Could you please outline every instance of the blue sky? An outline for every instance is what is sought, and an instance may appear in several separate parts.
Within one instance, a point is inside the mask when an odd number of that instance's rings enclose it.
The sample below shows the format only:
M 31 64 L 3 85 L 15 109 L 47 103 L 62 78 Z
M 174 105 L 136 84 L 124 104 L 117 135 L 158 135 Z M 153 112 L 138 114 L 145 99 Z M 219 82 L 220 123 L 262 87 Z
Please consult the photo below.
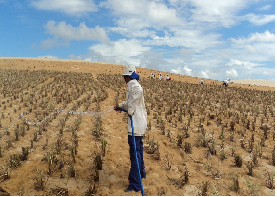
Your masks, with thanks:
M 138 0 L 13 0 L 0 0 L 0 57 L 41 57 L 98 61 L 127 65 L 126 64 L 202 78 L 221 80 L 228 78 L 233 80 L 250 79 L 275 80 L 275 0 L 269 0 Z

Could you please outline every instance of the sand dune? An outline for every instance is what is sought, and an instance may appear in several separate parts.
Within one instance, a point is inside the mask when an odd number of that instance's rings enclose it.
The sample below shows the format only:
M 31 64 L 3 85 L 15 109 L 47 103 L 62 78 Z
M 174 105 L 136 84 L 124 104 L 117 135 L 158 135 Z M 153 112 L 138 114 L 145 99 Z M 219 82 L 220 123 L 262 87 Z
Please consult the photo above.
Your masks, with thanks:
M 235 83 L 246 84 L 255 85 L 264 86 L 275 87 L 275 81 L 263 80 L 233 80 L 231 81 Z
M 0 57 L 0 60 L 8 60 L 6 59 L 13 60 L 28 60 L 47 61 L 56 61 L 60 62 L 83 63 L 100 64 L 111 65 L 118 65 L 116 64 L 107 63 L 91 61 L 83 60 L 63 59 L 52 58 L 48 58 L 38 57 L 40 58 L 32 57 Z M 234 80 L 230 81 L 233 82 L 233 85 L 241 84 L 245 85 L 264 86 L 271 87 L 275 87 L 275 81 L 263 80 Z M 183 81 L 187 81 L 188 80 L 182 80 L 183 77 L 188 78 L 185 76 L 180 75 L 182 76 L 176 74 L 170 73 L 171 76 L 176 79 Z M 139 71 L 143 70 L 144 71 L 150 70 L 149 71 L 148 73 L 143 73 L 143 76 L 146 77 L 151 73 L 149 72 L 155 72 L 154 70 L 150 69 L 144 69 L 138 68 Z M 188 77 L 190 82 L 192 82 L 192 78 L 197 81 L 193 81 L 193 83 L 199 83 L 200 79 L 192 77 Z M 205 82 L 207 82 L 214 81 L 214 80 L 209 79 L 205 79 Z M 162 72 L 161 70 L 161 73 L 164 75 L 169 73 L 166 72 Z M 76 69 L 78 68 L 72 67 L 70 68 L 74 69 Z M 157 72 L 157 76 L 160 71 L 155 71 Z M 221 80 L 220 82 L 217 83 L 221 83 Z

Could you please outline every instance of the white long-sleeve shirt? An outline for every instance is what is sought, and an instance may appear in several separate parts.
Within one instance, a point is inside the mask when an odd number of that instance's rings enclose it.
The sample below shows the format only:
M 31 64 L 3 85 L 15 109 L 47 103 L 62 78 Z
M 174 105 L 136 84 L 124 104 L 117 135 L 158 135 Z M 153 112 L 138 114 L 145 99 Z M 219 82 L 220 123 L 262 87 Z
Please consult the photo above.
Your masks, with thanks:
M 130 80 L 127 84 L 128 87 L 127 92 L 127 101 L 124 101 L 118 106 L 128 111 L 128 114 L 132 116 L 134 129 L 134 135 L 137 136 L 143 136 L 145 133 L 147 126 L 147 113 L 145 107 L 143 92 L 143 90 L 141 86 L 137 80 Z M 128 118 L 128 124 L 127 128 L 128 132 L 128 135 L 132 135 L 132 130 L 130 118 Z
M 159 76 L 159 80 L 163 80 L 161 79 L 163 78 L 161 74 Z

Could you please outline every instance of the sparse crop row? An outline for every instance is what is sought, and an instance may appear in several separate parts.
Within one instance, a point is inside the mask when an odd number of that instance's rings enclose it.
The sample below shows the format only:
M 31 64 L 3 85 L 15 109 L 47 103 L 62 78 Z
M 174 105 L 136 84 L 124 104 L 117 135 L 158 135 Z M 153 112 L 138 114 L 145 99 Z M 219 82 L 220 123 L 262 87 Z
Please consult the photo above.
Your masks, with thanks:
M 168 176 L 168 180 L 178 189 L 182 189 L 185 185 L 190 183 L 190 168 L 200 165 L 199 174 L 204 178 L 200 190 L 200 196 L 209 194 L 218 195 L 222 190 L 214 181 L 226 180 L 233 183 L 229 187 L 238 195 L 242 184 L 247 186 L 251 195 L 258 194 L 261 174 L 257 170 L 265 163 L 275 167 L 275 92 L 269 91 L 262 91 L 233 87 L 225 87 L 214 84 L 202 86 L 183 82 L 151 80 L 142 78 L 139 82 L 143 85 L 148 121 L 148 130 L 144 139 L 146 153 L 152 155 L 153 161 L 158 162 L 169 172 L 172 168 L 173 158 L 161 151 L 162 142 L 166 141 L 183 155 L 182 169 L 179 180 Z M 42 149 L 45 153 L 40 163 L 42 167 L 37 169 L 33 178 L 34 182 L 34 188 L 39 191 L 44 191 L 48 180 L 54 177 L 68 180 L 76 178 L 76 163 L 78 163 L 79 146 L 87 146 L 79 143 L 80 137 L 79 133 L 84 131 L 82 126 L 85 119 L 80 115 L 72 115 L 68 113 L 54 113 L 59 110 L 72 111 L 89 111 L 100 112 L 104 101 L 110 96 L 108 91 L 114 92 L 115 96 L 111 105 L 115 105 L 126 99 L 126 87 L 121 75 L 111 75 L 103 74 L 95 76 L 85 73 L 38 71 L 32 71 L 0 70 L 0 82 L 1 80 L 0 93 L 0 182 L 10 179 L 10 175 L 15 168 L 19 168 L 23 165 L 30 155 L 34 155 L 38 149 Z M 103 120 L 101 116 L 91 117 L 89 137 L 96 143 L 91 155 L 93 159 L 88 170 L 93 172 L 86 177 L 89 181 L 86 195 L 96 195 L 99 179 L 99 172 L 102 168 L 102 161 L 106 154 L 108 143 L 103 125 Z M 270 189 L 274 189 L 274 171 L 268 170 L 263 174 L 264 178 L 263 184 Z M 68 195 L 67 180 L 64 187 L 52 188 L 50 195 L 56 194 Z M 236 172 L 230 178 L 219 166 L 227 165 Z M 33 126 L 24 119 L 22 113 L 33 123 L 42 122 Z M 242 182 L 239 178 L 246 175 L 247 182 Z M 124 115 L 122 120 L 127 121 L 128 116 Z M 189 160 L 193 163 L 188 166 Z
M 250 176 L 256 180 L 255 176 L 261 176 L 252 172 L 253 170 L 260 167 L 260 163 L 266 162 L 267 164 L 275 166 L 275 93 L 271 91 L 263 91 L 232 87 L 225 88 L 214 84 L 202 86 L 199 85 L 175 81 L 161 81 L 157 80 L 141 79 L 140 82 L 144 88 L 146 108 L 149 120 L 148 127 L 149 132 L 146 137 L 145 142 L 147 143 L 146 152 L 153 155 L 153 159 L 158 160 L 162 159 L 159 150 L 159 142 L 154 139 L 154 134 L 150 138 L 151 128 L 155 127 L 160 130 L 160 134 L 165 136 L 169 141 L 179 147 L 192 159 L 197 163 L 201 163 L 209 176 L 214 180 L 223 179 L 223 173 L 219 168 L 218 163 L 226 160 L 230 163 L 231 167 L 242 168 L 242 166 L 246 166 L 248 176 L 246 185 L 248 186 L 251 195 L 258 194 L 257 184 L 250 181 Z M 263 176 L 266 181 L 264 183 L 268 188 L 273 189 L 273 174 L 276 172 L 268 170 Z M 107 85 L 107 87 L 116 88 L 118 84 L 125 84 L 121 81 L 120 76 L 112 76 L 107 76 L 116 86 Z M 118 102 L 118 98 L 124 99 L 126 88 L 119 88 L 115 103 Z M 239 180 L 235 176 L 232 178 L 234 191 L 239 192 Z M 203 155 L 194 155 L 194 150 L 199 148 L 203 149 Z M 204 196 L 208 182 L 203 182 L 202 193 Z M 186 182 L 181 179 L 173 182 L 179 186 Z M 183 178 L 188 181 L 188 169 L 186 168 Z M 170 169 L 168 156 L 166 159 L 165 169 Z M 249 159 L 245 159 L 245 155 L 249 155 Z M 238 170 L 242 175 L 244 170 Z M 206 161 L 202 158 L 206 154 Z M 198 157 L 201 161 L 198 160 L 193 157 Z M 215 160 L 219 160 L 216 162 L 211 162 Z

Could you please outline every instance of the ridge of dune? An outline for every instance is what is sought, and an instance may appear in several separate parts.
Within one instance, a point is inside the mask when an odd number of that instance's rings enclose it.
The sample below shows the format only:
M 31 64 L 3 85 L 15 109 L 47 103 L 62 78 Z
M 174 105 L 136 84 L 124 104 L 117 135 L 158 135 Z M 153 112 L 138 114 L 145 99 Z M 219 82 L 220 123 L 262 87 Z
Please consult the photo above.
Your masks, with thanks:
M 51 58 L 44 56 L 46 57 L 0 57 L 0 68 L 28 69 L 33 70 L 42 69 L 66 71 L 83 72 L 87 72 L 97 74 L 103 73 L 116 74 L 121 74 L 124 70 L 124 65 L 117 64 L 85 60 L 63 59 L 55 58 Z M 138 72 L 141 77 L 149 77 L 151 72 L 157 77 L 161 73 L 164 77 L 167 73 L 174 80 L 196 84 L 199 84 L 201 79 L 203 79 L 205 84 L 214 84 L 221 85 L 222 81 L 211 79 L 206 79 L 195 77 L 178 74 L 162 71 L 152 69 L 148 68 L 136 67 Z M 246 88 L 263 90 L 267 91 L 268 90 L 275 91 L 275 81 L 257 80 L 231 80 L 230 88 L 231 86 Z M 36 62 L 35 64 L 30 62 Z M 58 64 L 59 61 L 62 64 Z
M 265 80 L 232 80 L 232 82 L 236 83 L 245 84 L 256 85 L 260 86 L 264 86 L 275 87 L 275 81 Z

